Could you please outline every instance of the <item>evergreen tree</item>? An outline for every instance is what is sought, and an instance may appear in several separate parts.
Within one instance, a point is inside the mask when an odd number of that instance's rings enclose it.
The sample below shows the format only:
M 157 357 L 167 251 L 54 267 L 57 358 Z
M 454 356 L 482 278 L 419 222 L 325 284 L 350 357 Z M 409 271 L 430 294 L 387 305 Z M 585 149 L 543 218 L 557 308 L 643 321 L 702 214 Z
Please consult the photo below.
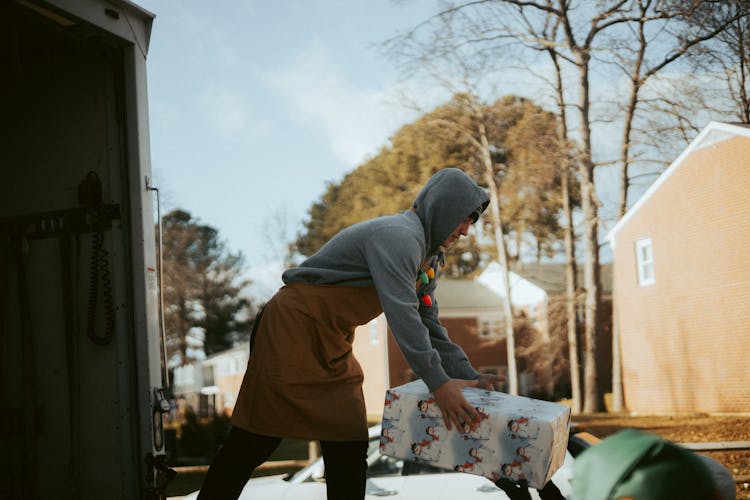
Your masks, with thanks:
M 203 350 L 206 355 L 229 348 L 235 342 L 248 338 L 252 305 L 249 299 L 242 296 L 242 292 L 250 281 L 241 278 L 244 259 L 241 252 L 231 253 L 219 236 L 218 230 L 202 223 L 186 211 L 177 209 L 163 216 L 162 224 L 164 315 L 170 364 L 182 365 L 193 357 L 196 350 Z
M 460 130 L 469 130 L 476 125 L 475 119 L 464 104 L 467 97 L 458 93 L 452 100 L 399 129 L 390 139 L 390 144 L 336 183 L 329 183 L 325 193 L 310 208 L 303 232 L 296 240 L 297 250 L 304 255 L 311 255 L 340 230 L 356 222 L 409 209 L 422 186 L 438 170 L 448 167 L 461 168 L 486 186 L 477 164 L 477 151 Z M 526 238 L 539 255 L 552 253 L 555 242 L 561 237 L 558 218 L 561 203 L 559 192 L 561 153 L 556 136 L 557 118 L 529 101 L 511 96 L 500 99 L 482 110 L 489 119 L 488 135 L 494 163 L 503 166 L 496 171 L 501 186 L 501 210 L 510 214 L 512 222 L 506 230 L 518 242 Z M 471 275 L 481 263 L 479 244 L 473 236 L 462 240 L 447 258 L 446 272 L 454 277 Z M 521 250 L 515 250 L 513 258 L 518 258 Z M 456 125 L 447 128 L 446 122 Z

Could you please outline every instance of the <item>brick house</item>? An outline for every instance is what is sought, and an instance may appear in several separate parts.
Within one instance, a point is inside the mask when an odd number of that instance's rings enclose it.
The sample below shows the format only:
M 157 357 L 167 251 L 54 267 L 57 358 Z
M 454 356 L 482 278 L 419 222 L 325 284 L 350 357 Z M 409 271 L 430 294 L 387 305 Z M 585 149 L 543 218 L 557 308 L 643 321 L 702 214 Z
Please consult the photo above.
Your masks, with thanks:
M 484 373 L 505 374 L 507 367 L 507 348 L 504 330 L 504 318 L 501 305 L 501 297 L 489 287 L 475 280 L 461 280 L 441 279 L 436 291 L 436 300 L 439 305 L 441 324 L 447 329 L 452 340 L 463 348 L 475 368 Z M 390 386 L 397 386 L 413 380 L 414 375 L 400 351 L 392 335 L 388 335 L 388 361 Z M 519 374 L 519 392 L 525 393 L 529 382 L 527 375 Z
M 441 280 L 437 298 L 441 305 L 441 321 L 449 330 L 453 339 L 463 346 L 475 366 L 483 372 L 504 373 L 507 364 L 506 345 L 502 328 L 502 316 L 499 305 L 501 299 L 489 289 L 473 281 L 457 280 Z M 249 349 L 248 343 L 243 343 L 235 348 L 215 354 L 201 361 L 196 361 L 174 369 L 174 390 L 180 412 L 190 407 L 201 417 L 224 412 L 231 414 L 247 364 Z M 373 422 L 379 421 L 382 415 L 383 399 L 387 388 L 411 381 L 413 375 L 388 329 L 384 313 L 366 324 L 355 328 L 353 351 L 365 373 L 363 388 L 368 417 Z M 528 379 L 521 377 L 521 390 Z
M 503 318 L 499 305 L 501 300 L 489 289 L 470 280 L 457 280 L 441 279 L 436 291 L 436 301 L 439 306 L 441 324 L 448 329 L 452 340 L 463 348 L 476 367 L 487 372 L 502 371 L 507 364 L 502 326 Z M 388 350 L 391 386 L 401 385 L 412 380 L 414 375 L 400 351 L 392 335 L 388 336 Z
M 608 234 L 614 253 L 614 295 L 617 323 L 620 331 L 625 404 L 630 411 L 640 413 L 723 412 L 750 412 L 750 345 L 747 341 L 750 320 L 750 264 L 747 254 L 750 243 L 750 128 L 746 125 L 711 122 L 672 163 Z
M 244 342 L 232 348 L 216 353 L 203 360 L 194 361 L 174 369 L 173 391 L 177 400 L 178 412 L 184 412 L 189 406 L 200 418 L 224 413 L 231 415 L 247 365 L 249 353 L 249 342 Z
M 447 328 L 452 339 L 463 348 L 474 366 L 482 372 L 505 374 L 507 367 L 507 353 L 500 293 L 497 284 L 497 268 L 491 265 L 477 280 L 459 280 L 441 279 L 436 292 L 436 299 L 440 307 L 440 322 Z M 174 389 L 181 411 L 190 406 L 200 417 L 225 412 L 231 414 L 246 367 L 248 356 L 248 342 L 236 347 L 175 369 Z M 373 422 L 380 420 L 385 389 L 411 381 L 414 377 L 389 330 L 385 316 L 381 314 L 366 325 L 362 325 L 355 330 L 353 351 L 365 373 L 363 388 L 368 417 Z M 554 300 L 564 288 L 564 272 L 561 264 L 530 264 L 511 276 L 513 302 L 516 313 L 522 311 L 530 320 L 531 326 L 539 331 L 547 328 L 547 304 L 549 296 Z M 529 371 L 524 371 L 524 363 L 519 361 L 519 393 L 533 396 L 534 384 L 542 381 Z M 601 378 L 608 382 L 611 362 L 608 336 L 606 346 L 602 349 L 600 361 Z M 605 278 L 605 291 L 609 288 Z
M 360 326 L 355 329 L 353 351 L 365 374 L 363 385 L 363 390 L 368 418 L 373 423 L 381 421 L 385 392 L 390 386 L 390 377 L 391 369 L 389 365 L 389 332 L 385 315 L 381 313 L 380 315 L 365 325 Z

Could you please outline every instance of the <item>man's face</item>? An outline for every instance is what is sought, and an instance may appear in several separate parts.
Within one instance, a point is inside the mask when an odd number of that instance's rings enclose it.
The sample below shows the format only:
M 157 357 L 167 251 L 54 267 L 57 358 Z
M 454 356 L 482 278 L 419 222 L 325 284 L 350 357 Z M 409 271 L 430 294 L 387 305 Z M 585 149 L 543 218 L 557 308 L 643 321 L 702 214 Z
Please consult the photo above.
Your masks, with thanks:
M 443 243 L 442 247 L 446 249 L 448 248 L 456 241 L 462 236 L 466 236 L 474 220 L 470 217 L 464 220 L 448 237 Z

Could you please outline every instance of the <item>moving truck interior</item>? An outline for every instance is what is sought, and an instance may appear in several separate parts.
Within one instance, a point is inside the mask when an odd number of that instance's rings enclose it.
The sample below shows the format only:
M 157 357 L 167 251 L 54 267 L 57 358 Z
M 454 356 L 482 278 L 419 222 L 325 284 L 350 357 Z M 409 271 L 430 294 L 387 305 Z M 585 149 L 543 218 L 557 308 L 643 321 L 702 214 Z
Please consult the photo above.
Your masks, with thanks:
M 127 499 L 160 498 L 171 472 L 165 465 L 161 418 L 170 408 L 162 393 L 168 376 L 163 369 L 163 345 L 159 317 L 159 286 L 154 209 L 159 191 L 151 186 L 146 83 L 146 61 L 153 15 L 130 2 L 121 0 L 9 0 L 0 2 L 0 121 L 0 371 L 0 443 L 0 499 Z

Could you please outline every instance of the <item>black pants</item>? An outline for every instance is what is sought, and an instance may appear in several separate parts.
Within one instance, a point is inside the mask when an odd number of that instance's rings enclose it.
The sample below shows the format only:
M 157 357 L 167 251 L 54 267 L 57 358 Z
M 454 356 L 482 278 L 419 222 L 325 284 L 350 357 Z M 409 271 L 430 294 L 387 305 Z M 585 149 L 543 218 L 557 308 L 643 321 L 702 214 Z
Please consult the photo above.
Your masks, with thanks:
M 209 469 L 198 497 L 199 500 L 236 500 L 256 468 L 263 463 L 280 444 L 281 438 L 258 435 L 233 427 L 226 440 Z M 326 472 L 327 500 L 356 500 L 365 498 L 367 441 L 321 441 L 321 447 Z
M 532 500 L 525 480 L 520 484 L 514 483 L 506 479 L 501 479 L 494 484 L 504 491 L 511 500 Z M 565 497 L 561 493 L 557 486 L 550 480 L 542 489 L 538 489 L 537 492 L 542 500 L 565 500 Z

